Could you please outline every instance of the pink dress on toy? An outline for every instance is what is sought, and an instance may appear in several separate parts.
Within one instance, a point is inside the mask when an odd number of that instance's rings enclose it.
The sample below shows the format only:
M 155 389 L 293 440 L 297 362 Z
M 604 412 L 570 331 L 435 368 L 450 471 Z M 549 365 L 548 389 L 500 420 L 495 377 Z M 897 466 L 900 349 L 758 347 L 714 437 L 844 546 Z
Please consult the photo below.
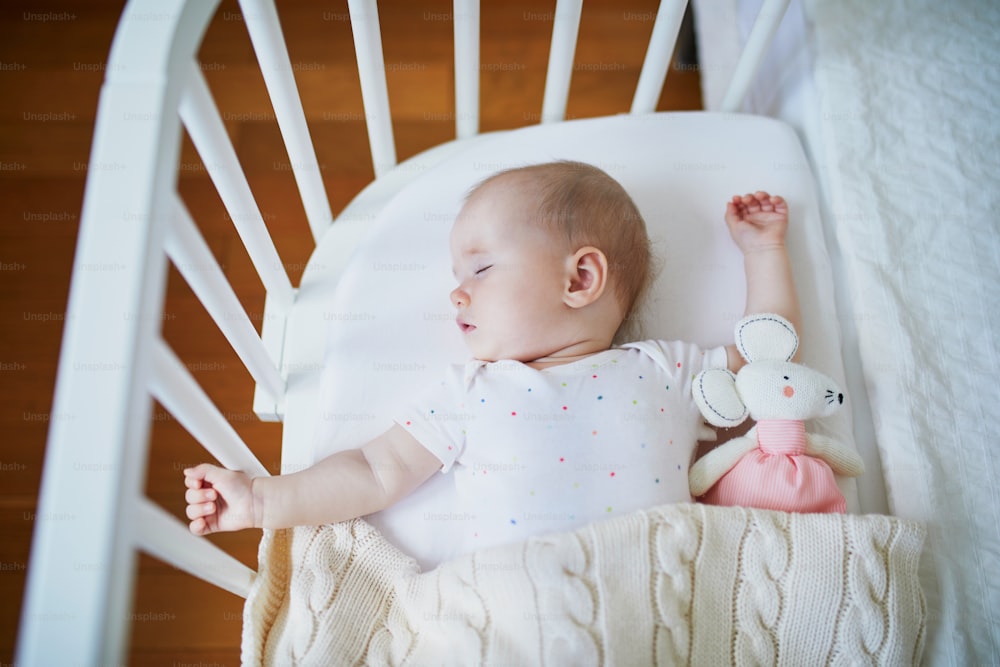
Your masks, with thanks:
M 846 502 L 836 483 L 833 471 L 826 462 L 806 454 L 806 435 L 804 422 L 800 420 L 774 420 L 760 420 L 756 426 L 758 448 L 748 453 L 701 498 L 704 502 L 715 505 L 737 505 L 799 513 L 845 513 Z

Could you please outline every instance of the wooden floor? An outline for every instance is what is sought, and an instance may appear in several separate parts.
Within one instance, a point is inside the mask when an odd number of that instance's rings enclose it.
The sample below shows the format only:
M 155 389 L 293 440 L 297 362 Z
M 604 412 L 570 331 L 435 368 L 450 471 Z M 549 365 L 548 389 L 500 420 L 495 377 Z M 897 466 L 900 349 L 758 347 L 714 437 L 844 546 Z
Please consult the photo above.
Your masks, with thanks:
M 116 21 L 125 2 L 116 0 L 30 2 L 6 2 L 0 17 L 0 292 L 0 590 L 0 664 L 12 664 L 73 256 L 99 90 Z M 280 15 L 333 211 L 339 211 L 372 177 L 345 1 L 281 0 Z M 201 63 L 253 187 L 261 194 L 261 209 L 295 285 L 312 250 L 308 229 L 237 5 L 227 0 L 219 8 L 200 52 Z M 140 561 L 131 624 L 130 665 L 237 665 L 239 658 L 242 601 L 144 555 Z M 396 0 L 380 2 L 390 93 L 400 160 L 454 136 L 451 3 L 446 0 Z M 485 2 L 482 20 L 482 130 L 516 128 L 538 122 L 554 2 Z M 571 118 L 615 114 L 628 110 L 657 0 L 587 0 L 567 114 Z M 178 274 L 171 273 L 163 321 L 164 336 L 270 470 L 278 468 L 280 427 L 259 422 L 251 411 L 251 379 Z M 182 151 L 179 189 L 253 320 L 259 322 L 264 305 L 260 284 L 187 138 Z M 207 458 L 184 431 L 160 406 L 155 406 L 147 494 L 179 517 L 183 516 L 181 468 Z M 697 67 L 674 65 L 659 109 L 696 109 L 701 106 Z M 249 565 L 256 567 L 256 530 L 212 538 Z

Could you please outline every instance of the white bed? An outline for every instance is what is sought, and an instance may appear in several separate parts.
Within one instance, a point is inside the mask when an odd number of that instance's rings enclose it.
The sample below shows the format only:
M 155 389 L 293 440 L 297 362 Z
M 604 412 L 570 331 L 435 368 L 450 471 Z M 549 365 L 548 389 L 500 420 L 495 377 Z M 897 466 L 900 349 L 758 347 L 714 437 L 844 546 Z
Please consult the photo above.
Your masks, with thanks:
M 695 3 L 707 108 L 726 113 L 653 114 L 684 3 L 663 3 L 630 115 L 563 122 L 580 2 L 562 0 L 557 11 L 541 126 L 501 133 L 477 135 L 478 83 L 478 4 L 458 0 L 455 8 L 457 139 L 396 166 L 374 0 L 349 2 L 377 179 L 332 222 L 274 7 L 268 0 L 241 2 L 317 245 L 297 289 L 289 284 L 201 73 L 191 62 L 214 3 L 134 0 L 110 60 L 133 57 L 128 68 L 109 67 L 91 160 L 124 168 L 96 171 L 88 184 L 54 411 L 78 415 L 71 430 L 56 422 L 50 434 L 39 517 L 88 508 L 79 522 L 38 522 L 19 646 L 19 664 L 42 664 L 71 655 L 90 665 L 119 663 L 132 578 L 136 548 L 249 599 L 244 616 L 244 661 L 257 663 L 297 654 L 294 618 L 311 628 L 343 622 L 338 591 L 369 596 L 377 627 L 351 627 L 329 647 L 341 661 L 376 655 L 437 657 L 458 621 L 480 662 L 524 657 L 502 618 L 537 636 L 538 655 L 570 661 L 639 654 L 615 615 L 620 607 L 640 617 L 652 656 L 716 656 L 787 664 L 863 660 L 876 664 L 998 662 L 997 585 L 987 575 L 997 552 L 996 457 L 987 450 L 987 415 L 996 414 L 996 343 L 998 264 L 996 226 L 985 214 L 996 205 L 996 129 L 987 123 L 997 92 L 970 76 L 972 126 L 957 122 L 951 133 L 965 171 L 949 170 L 946 151 L 932 167 L 899 173 L 912 130 L 960 117 L 949 96 L 928 98 L 953 115 L 910 114 L 893 83 L 896 69 L 873 73 L 854 40 L 877 46 L 884 28 L 911 46 L 934 29 L 938 7 L 912 18 L 899 7 L 838 9 L 828 4 L 795 5 L 763 81 L 746 103 L 759 115 L 733 114 L 785 2 L 769 2 L 733 75 L 748 9 L 713 0 Z M 366 522 L 265 534 L 257 573 L 190 533 L 141 493 L 150 405 L 153 396 L 225 466 L 268 474 L 162 341 L 157 330 L 168 257 L 188 280 L 258 384 L 254 410 L 283 424 L 282 471 L 297 470 L 337 448 L 355 445 L 384 428 L 396 401 L 436 377 L 441 364 L 464 357 L 446 298 L 451 284 L 444 238 L 467 187 L 498 169 L 557 158 L 589 160 L 619 178 L 640 205 L 665 264 L 649 307 L 639 315 L 640 335 L 725 344 L 744 309 L 741 261 L 720 219 L 729 195 L 763 187 L 788 197 L 794 218 L 788 240 L 803 310 L 803 361 L 845 383 L 852 409 L 811 426 L 859 448 L 869 469 L 860 482 L 840 480 L 854 516 L 788 515 L 731 508 L 663 507 L 487 554 L 456 558 L 446 522 L 455 519 L 443 475 L 404 504 Z M 268 291 L 261 339 L 232 295 L 174 189 L 181 122 L 201 155 Z M 988 53 L 998 11 L 987 7 L 961 31 L 966 62 Z M 931 534 L 921 570 L 927 608 L 915 574 L 925 523 Z M 524 607 L 497 604 L 482 623 L 487 598 L 503 601 L 516 590 Z M 110 279 L 85 268 L 111 262 L 126 268 Z M 82 574 L 65 563 L 71 549 L 77 561 L 103 564 Z M 102 375 L 72 372 L 88 362 L 119 370 Z M 101 470 L 79 475 L 80 451 Z M 945 71 L 921 70 L 918 82 L 937 82 Z M 978 74 L 995 83 L 996 66 L 984 61 Z M 891 65 L 892 49 L 872 49 L 871 56 Z M 390 563 L 397 571 L 364 570 L 365 563 Z M 592 613 L 581 636 L 580 599 Z M 417 590 L 420 604 L 391 606 Z M 942 183 L 960 194 L 943 206 Z M 80 621 L 67 630 L 55 610 Z M 431 571 L 417 575 L 409 556 Z M 136 123 L 121 128 L 123 109 Z M 962 365 L 956 356 L 986 356 Z M 860 27 L 848 19 L 872 14 Z
M 776 36 L 775 49 L 764 61 L 761 81 L 744 102 L 747 111 L 783 119 L 798 130 L 817 177 L 838 287 L 840 320 L 858 444 L 870 471 L 858 483 L 863 511 L 884 511 L 925 522 L 929 532 L 921 572 L 930 621 L 924 661 L 932 665 L 1000 664 L 1000 513 L 998 431 L 1000 390 L 995 379 L 1000 371 L 1000 225 L 995 214 L 1000 204 L 1000 122 L 1000 6 L 991 2 L 825 2 L 809 0 L 791 5 Z M 728 62 L 753 20 L 755 2 L 700 0 L 693 5 L 700 49 L 704 98 L 709 107 L 718 101 Z

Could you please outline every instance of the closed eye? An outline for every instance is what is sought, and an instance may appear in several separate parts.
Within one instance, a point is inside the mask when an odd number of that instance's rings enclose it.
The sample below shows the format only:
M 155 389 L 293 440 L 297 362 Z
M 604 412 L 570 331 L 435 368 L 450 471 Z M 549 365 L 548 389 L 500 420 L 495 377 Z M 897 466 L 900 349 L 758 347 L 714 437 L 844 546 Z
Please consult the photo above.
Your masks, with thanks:
M 486 266 L 481 268 L 475 271 L 475 275 L 480 275 L 489 269 L 494 265 L 488 265 Z

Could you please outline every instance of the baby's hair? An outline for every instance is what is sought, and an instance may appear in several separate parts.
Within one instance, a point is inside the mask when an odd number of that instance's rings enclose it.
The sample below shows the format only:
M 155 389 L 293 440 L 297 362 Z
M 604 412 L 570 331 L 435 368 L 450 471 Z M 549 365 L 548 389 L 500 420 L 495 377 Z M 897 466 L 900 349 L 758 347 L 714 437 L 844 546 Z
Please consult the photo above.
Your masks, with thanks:
M 619 182 L 600 169 L 585 163 L 570 161 L 558 161 L 500 171 L 480 183 L 469 193 L 469 199 L 486 186 L 500 179 L 518 177 L 537 192 L 539 223 L 555 233 L 564 235 L 569 246 L 574 250 L 587 245 L 595 246 L 603 251 L 609 264 L 609 283 L 623 309 L 626 321 L 644 292 L 652 274 L 651 248 L 644 220 L 632 199 Z

